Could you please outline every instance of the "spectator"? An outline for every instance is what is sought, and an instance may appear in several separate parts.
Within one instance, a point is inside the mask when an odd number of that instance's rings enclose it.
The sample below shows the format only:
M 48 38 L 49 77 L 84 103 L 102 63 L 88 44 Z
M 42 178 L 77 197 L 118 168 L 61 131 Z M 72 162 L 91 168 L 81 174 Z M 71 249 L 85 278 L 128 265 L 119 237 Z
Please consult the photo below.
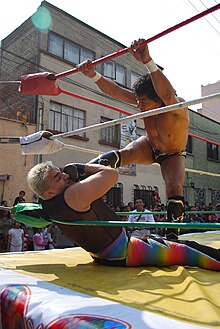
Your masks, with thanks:
M 119 206 L 120 211 L 123 212 L 125 211 L 125 206 L 124 202 L 121 202 Z
M 161 199 L 159 195 L 159 191 L 157 188 L 153 193 L 152 197 L 153 203 L 154 206 L 158 206 L 161 202 Z
M 192 214 L 190 214 L 190 220 L 191 218 L 190 222 L 195 223 L 203 223 L 203 221 L 202 217 L 198 214 L 196 214 L 197 208 L 193 207 L 192 206 L 191 211 L 196 212 Z
M 51 234 L 51 225 L 48 225 L 47 227 L 42 230 L 44 231 L 42 231 L 45 244 L 45 249 L 54 249 L 55 244 L 54 244 Z
M 184 207 L 185 211 L 190 211 L 191 210 L 191 206 L 190 206 L 188 201 L 185 201 L 184 203 Z
M 128 215 L 126 214 L 122 214 L 120 213 L 126 212 L 130 212 L 130 208 L 129 206 L 125 206 L 122 202 L 119 207 L 118 205 L 116 208 L 116 212 L 118 213 L 119 218 L 123 221 L 127 221 L 128 219 Z
M 184 221 L 182 222 L 189 223 L 204 223 L 204 221 L 202 217 L 199 215 L 195 213 L 200 210 L 196 209 L 198 208 L 198 206 L 196 207 L 192 207 L 190 211 L 194 212 L 193 214 L 189 214 L 184 217 Z M 181 229 L 181 234 L 197 232 L 201 232 L 205 230 L 191 229 L 187 229 L 183 228 L 185 229 Z
M 155 222 L 166 222 L 166 214 L 154 214 L 153 217 L 154 215 Z M 164 204 L 159 205 L 161 206 L 156 206 L 153 208 L 153 212 L 162 212 L 166 211 L 166 208 Z M 162 237 L 165 236 L 165 229 L 161 228 L 159 228 L 155 230 L 156 234 L 157 234 Z
M 220 203 L 217 203 L 215 209 L 216 211 L 220 211 Z M 218 218 L 218 222 L 220 222 L 220 213 L 216 214 Z
M 14 225 L 14 228 L 11 228 L 8 232 L 8 240 L 7 247 L 8 251 L 13 252 L 20 252 L 23 250 L 24 244 L 24 232 L 22 228 L 21 230 L 21 223 L 20 223 L 16 221 Z
M 208 208 L 208 210 L 213 211 L 215 207 L 214 207 L 212 203 L 209 203 Z
M 127 206 L 131 208 L 130 209 L 129 211 L 135 210 L 134 209 L 133 204 L 130 200 L 130 202 L 128 202 Z
M 52 234 L 51 225 L 49 225 L 48 228 L 48 249 L 54 249 L 56 245 L 55 244 L 54 239 L 53 241 Z
M 152 214 L 148 214 L 149 212 L 149 210 L 145 209 L 143 200 L 141 198 L 137 198 L 135 202 L 135 210 L 132 211 L 133 214 L 128 216 L 128 222 L 132 222 L 130 223 L 137 222 L 155 222 L 154 218 Z M 150 236 L 151 232 L 151 230 L 142 228 L 130 228 L 129 230 L 132 237 L 141 238 L 145 238 Z M 138 212 L 143 212 L 147 214 L 134 214 Z
M 44 239 L 43 232 L 42 228 L 33 228 L 34 232 L 33 241 L 34 251 L 38 251 L 45 250 L 45 243 Z
M 4 240 L 5 242 L 3 234 L 0 232 L 0 253 L 6 251 L 4 247 Z
M 1 251 L 7 251 L 7 235 L 10 228 L 12 228 L 11 216 L 11 212 L 8 210 L 6 210 L 0 209 L 0 225 L 1 243 Z M 2 200 L 4 201 L 1 201 L 1 206 L 8 207 L 8 204 L 6 200 Z
M 200 206 L 198 201 L 196 202 L 195 203 L 195 208 L 198 210 L 200 210 Z
M 24 245 L 23 249 L 24 251 L 28 251 L 29 249 L 30 238 L 27 232 L 27 229 L 25 225 L 23 223 L 21 226 L 22 230 L 23 228 L 24 234 L 24 242 L 23 246 Z
M 132 210 L 130 204 L 128 203 L 125 207 L 124 211 L 127 212 L 131 212 Z
M 60 229 L 57 225 L 53 223 L 51 227 L 51 236 L 53 240 L 53 244 L 56 249 L 71 248 L 77 245 L 76 244 L 66 236 Z
M 217 223 L 220 222 L 220 214 L 210 214 L 208 217 L 208 221 L 213 223 Z M 220 203 L 217 203 L 215 209 L 216 211 L 220 211 Z
M 26 195 L 25 191 L 21 190 L 19 193 L 19 195 L 15 198 L 13 206 L 17 205 L 19 203 L 24 203 L 25 201 L 25 193 Z

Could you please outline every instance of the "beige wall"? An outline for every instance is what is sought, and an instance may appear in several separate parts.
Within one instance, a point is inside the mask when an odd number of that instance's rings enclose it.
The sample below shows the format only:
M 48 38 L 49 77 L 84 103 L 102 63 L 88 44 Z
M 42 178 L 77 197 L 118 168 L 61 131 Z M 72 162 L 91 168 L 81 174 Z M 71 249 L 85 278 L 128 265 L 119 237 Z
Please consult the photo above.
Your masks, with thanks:
M 10 175 L 10 178 L 4 182 L 0 180 L 0 200 L 4 199 L 7 200 L 10 206 L 13 204 L 15 197 L 17 197 L 20 190 L 26 190 L 26 201 L 31 202 L 32 200 L 32 193 L 30 192 L 26 182 L 26 177 L 27 173 L 34 163 L 34 156 L 26 156 L 22 155 L 20 145 L 18 144 L 4 143 L 0 143 L 0 176 L 5 174 Z M 35 132 L 35 125 L 24 125 L 17 121 L 13 120 L 8 120 L 0 118 L 0 126 L 1 136 L 21 137 Z

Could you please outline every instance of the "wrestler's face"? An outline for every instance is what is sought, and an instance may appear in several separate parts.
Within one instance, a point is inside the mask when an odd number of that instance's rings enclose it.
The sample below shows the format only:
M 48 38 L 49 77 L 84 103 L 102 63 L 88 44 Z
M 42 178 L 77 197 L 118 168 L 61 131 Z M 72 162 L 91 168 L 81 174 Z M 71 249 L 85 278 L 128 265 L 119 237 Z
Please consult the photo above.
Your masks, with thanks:
M 144 96 L 137 96 L 136 99 L 137 103 L 137 107 L 143 112 L 144 111 L 155 109 L 161 107 L 161 102 L 157 102 L 150 99 Z
M 67 187 L 71 185 L 71 183 L 69 175 L 63 172 L 57 167 L 54 167 L 50 173 L 49 171 L 48 178 L 49 188 L 45 193 L 45 195 L 46 199 L 50 199 L 59 194 L 63 192 Z

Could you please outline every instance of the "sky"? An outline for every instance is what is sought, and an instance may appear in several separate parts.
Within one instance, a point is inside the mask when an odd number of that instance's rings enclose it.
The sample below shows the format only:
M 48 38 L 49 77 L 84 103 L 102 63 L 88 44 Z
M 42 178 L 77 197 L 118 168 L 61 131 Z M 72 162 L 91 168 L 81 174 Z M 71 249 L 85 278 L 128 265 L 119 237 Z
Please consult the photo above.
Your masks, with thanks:
M 219 0 L 115 0 L 108 1 L 104 0 L 85 0 L 81 1 L 77 0 L 49 0 L 50 3 L 65 11 L 96 29 L 128 47 L 133 40 L 140 38 L 148 39 L 169 28 L 219 3 Z M 150 43 L 149 44 L 150 53 L 155 62 L 164 67 L 164 73 L 177 91 L 178 95 L 182 97 L 187 101 L 196 99 L 201 97 L 201 85 L 205 85 L 214 83 L 220 80 L 220 10 L 218 10 L 202 18 L 176 30 Z M 8 35 L 24 21 L 35 13 L 41 2 L 37 0 L 7 0 L 1 5 L 0 20 L 0 41 Z M 192 109 L 201 108 L 200 103 Z

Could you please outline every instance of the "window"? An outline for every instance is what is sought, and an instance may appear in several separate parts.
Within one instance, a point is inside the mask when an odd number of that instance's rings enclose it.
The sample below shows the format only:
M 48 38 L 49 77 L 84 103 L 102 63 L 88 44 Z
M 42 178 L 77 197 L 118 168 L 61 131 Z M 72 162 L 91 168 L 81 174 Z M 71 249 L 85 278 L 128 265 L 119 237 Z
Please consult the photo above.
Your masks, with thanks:
M 51 33 L 49 35 L 49 44 L 48 51 L 60 57 L 63 57 L 63 42 L 62 38 L 58 36 Z
M 116 64 L 116 82 L 121 83 L 119 84 L 125 85 L 125 68 L 123 66 Z
M 107 200 L 108 204 L 110 204 L 114 206 L 115 208 L 119 206 L 123 201 L 123 184 L 119 183 L 118 183 L 108 191 L 106 195 Z
M 103 75 L 112 79 L 113 79 L 117 82 L 123 85 L 125 85 L 125 80 L 126 70 L 123 66 L 116 63 L 112 61 L 107 61 L 103 63 Z
M 111 144 L 116 146 L 119 147 L 120 143 L 120 125 L 114 125 L 116 126 L 112 126 L 105 128 L 101 128 L 100 144 L 101 143 Z M 101 123 L 111 121 L 111 119 L 103 117 L 101 117 Z
M 219 160 L 218 151 L 218 145 L 217 145 L 210 143 L 207 142 L 207 158 L 209 159 L 218 161 Z
M 81 48 L 80 57 L 80 62 L 84 61 L 88 59 L 89 59 L 93 61 L 95 58 L 94 53 L 91 51 L 87 49 L 81 47 L 80 50 Z
M 49 129 L 61 132 L 66 132 L 75 130 L 81 128 L 85 126 L 85 112 L 81 110 L 75 109 L 75 108 L 60 104 L 55 102 L 51 102 L 50 104 L 49 119 Z M 81 133 L 83 134 L 75 134 L 82 137 L 85 137 L 85 133 Z
M 66 41 L 64 44 L 64 59 L 65 59 L 73 63 L 79 63 L 79 55 L 80 51 L 79 47 L 71 43 Z
M 140 77 L 141 76 L 135 73 L 131 72 L 131 89 L 133 85 Z
M 51 53 L 68 61 L 75 64 L 79 64 L 80 62 L 84 61 L 89 58 L 93 61 L 95 58 L 94 52 L 87 49 L 68 40 L 53 33 L 49 33 L 49 38 L 48 51 Z
M 116 79 L 115 74 L 115 69 L 114 62 L 110 61 L 107 61 L 103 63 L 103 72 L 104 76 L 111 78 L 115 80 Z
M 152 207 L 152 203 L 154 192 L 153 188 L 150 186 L 149 185 L 147 190 L 146 187 L 147 186 L 141 185 L 139 188 L 139 185 L 134 184 L 133 192 L 134 198 L 133 202 L 134 201 L 139 198 L 141 198 L 143 201 L 147 209 L 151 209 Z
M 192 136 L 188 136 L 188 139 L 186 147 L 186 151 L 188 154 L 192 154 L 193 153 L 192 150 Z

